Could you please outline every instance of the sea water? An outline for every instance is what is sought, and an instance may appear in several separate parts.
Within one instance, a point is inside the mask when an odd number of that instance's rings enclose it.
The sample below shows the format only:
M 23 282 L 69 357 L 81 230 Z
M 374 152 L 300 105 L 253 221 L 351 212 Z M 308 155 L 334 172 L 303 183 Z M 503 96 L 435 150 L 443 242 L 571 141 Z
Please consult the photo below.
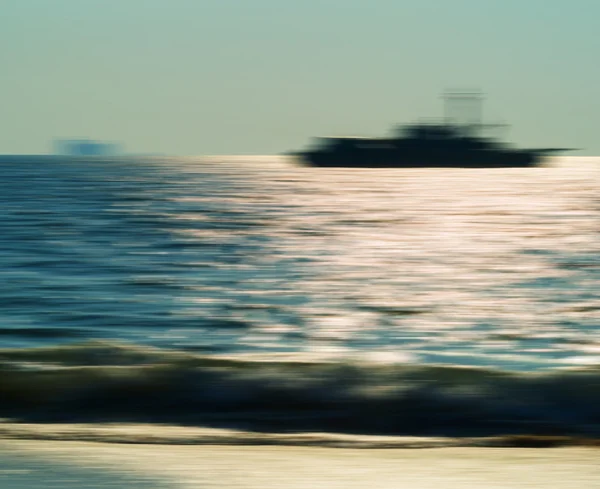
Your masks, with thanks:
M 118 417 L 124 415 L 202 423 L 222 417 L 271 427 L 357 429 L 380 432 L 443 432 L 479 419 L 482 431 L 499 432 L 541 423 L 542 429 L 593 431 L 600 426 L 600 340 L 600 166 L 595 159 L 568 159 L 536 169 L 330 169 L 302 167 L 283 157 L 141 158 L 3 157 L 0 162 L 0 355 L 5 415 Z

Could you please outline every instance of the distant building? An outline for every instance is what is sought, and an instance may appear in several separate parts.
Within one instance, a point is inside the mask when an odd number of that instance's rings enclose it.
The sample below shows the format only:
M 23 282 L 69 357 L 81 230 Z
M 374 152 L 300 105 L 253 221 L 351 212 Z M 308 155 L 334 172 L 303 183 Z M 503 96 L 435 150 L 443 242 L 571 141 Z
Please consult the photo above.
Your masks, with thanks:
M 54 145 L 54 153 L 58 155 L 73 156 L 101 156 L 106 157 L 118 155 L 122 153 L 120 146 L 116 144 L 83 139 L 77 140 L 57 140 Z

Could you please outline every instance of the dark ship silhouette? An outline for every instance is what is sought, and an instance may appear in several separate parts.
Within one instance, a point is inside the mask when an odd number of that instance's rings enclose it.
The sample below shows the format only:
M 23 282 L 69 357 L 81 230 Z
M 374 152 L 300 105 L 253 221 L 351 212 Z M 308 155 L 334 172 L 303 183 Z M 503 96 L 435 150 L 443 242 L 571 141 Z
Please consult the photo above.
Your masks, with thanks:
M 569 150 L 565 148 L 522 149 L 514 148 L 496 138 L 485 136 L 486 131 L 505 128 L 506 124 L 481 124 L 482 95 L 478 92 L 454 92 L 444 94 L 446 102 L 444 120 L 431 123 L 418 123 L 399 128 L 397 135 L 385 138 L 343 137 L 333 137 L 317 138 L 317 144 L 309 150 L 293 153 L 311 166 L 322 167 L 391 168 L 451 167 L 458 168 L 480 168 L 531 167 L 539 165 L 545 157 L 557 152 Z

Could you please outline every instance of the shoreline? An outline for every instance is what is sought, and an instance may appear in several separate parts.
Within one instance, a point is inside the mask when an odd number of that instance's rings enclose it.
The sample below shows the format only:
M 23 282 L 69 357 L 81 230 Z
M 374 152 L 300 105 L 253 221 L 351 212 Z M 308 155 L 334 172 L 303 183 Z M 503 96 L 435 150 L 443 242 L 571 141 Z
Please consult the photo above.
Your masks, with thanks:
M 600 438 L 579 436 L 526 434 L 508 434 L 496 436 L 461 437 L 419 436 L 395 436 L 325 432 L 292 432 L 288 433 L 249 431 L 217 428 L 155 424 L 109 423 L 25 423 L 0 421 L 0 440 L 17 440 L 100 443 L 144 445 L 190 445 L 253 446 L 258 447 L 265 446 L 332 448 L 369 449 L 415 449 L 480 447 L 485 448 L 549 448 L 582 447 L 600 449 Z
M 374 487 L 381 489 L 440 489 L 472 489 L 484 487 L 495 489 L 519 489 L 523 487 L 551 489 L 595 489 L 600 482 L 600 469 L 596 449 L 574 447 L 543 450 L 527 448 L 514 449 L 470 447 L 451 447 L 417 450 L 397 448 L 390 450 L 311 447 L 194 445 L 180 446 L 153 444 L 125 444 L 72 441 L 8 440 L 0 440 L 0 467 L 8 467 L 9 474 L 0 472 L 0 482 L 11 480 L 10 489 L 33 489 L 55 487 L 46 483 L 68 474 L 69 485 L 55 486 L 82 489 L 103 489 L 109 487 L 124 487 L 218 489 L 222 488 L 265 489 L 305 489 L 319 487 L 330 489 L 360 489 Z M 40 467 L 34 472 L 22 473 L 23 468 Z M 27 478 L 27 485 L 18 483 Z

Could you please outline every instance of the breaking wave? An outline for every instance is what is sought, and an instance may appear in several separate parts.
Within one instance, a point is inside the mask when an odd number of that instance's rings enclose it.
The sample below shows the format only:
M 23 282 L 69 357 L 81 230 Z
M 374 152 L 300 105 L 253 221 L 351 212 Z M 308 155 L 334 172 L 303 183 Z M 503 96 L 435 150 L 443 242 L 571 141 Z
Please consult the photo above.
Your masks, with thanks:
M 155 349 L 120 344 L 92 342 L 78 345 L 37 348 L 0 350 L 0 416 L 22 422 L 51 423 L 154 423 L 282 434 L 323 431 L 348 434 L 433 437 L 439 436 L 460 437 L 494 436 L 512 434 L 594 437 L 600 435 L 600 368 L 593 367 L 522 373 L 472 367 L 386 364 L 265 359 L 261 360 L 199 356 L 187 352 Z

